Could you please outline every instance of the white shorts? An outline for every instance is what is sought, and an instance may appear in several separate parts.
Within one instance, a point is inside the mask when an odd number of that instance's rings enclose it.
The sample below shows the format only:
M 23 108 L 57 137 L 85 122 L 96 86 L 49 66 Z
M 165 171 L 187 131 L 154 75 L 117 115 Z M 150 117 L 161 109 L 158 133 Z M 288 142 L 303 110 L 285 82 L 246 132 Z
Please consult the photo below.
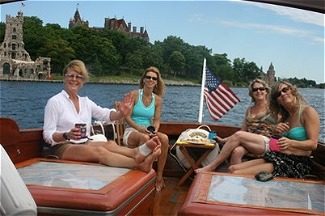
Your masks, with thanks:
M 137 130 L 131 127 L 129 127 L 124 130 L 123 139 L 123 145 L 128 146 L 128 145 L 127 141 L 130 135 L 133 131 L 137 131 Z
M 264 150 L 263 156 L 267 151 L 268 153 L 270 150 L 269 144 L 270 138 L 269 138 L 265 136 L 261 135 L 263 137 L 265 149 Z

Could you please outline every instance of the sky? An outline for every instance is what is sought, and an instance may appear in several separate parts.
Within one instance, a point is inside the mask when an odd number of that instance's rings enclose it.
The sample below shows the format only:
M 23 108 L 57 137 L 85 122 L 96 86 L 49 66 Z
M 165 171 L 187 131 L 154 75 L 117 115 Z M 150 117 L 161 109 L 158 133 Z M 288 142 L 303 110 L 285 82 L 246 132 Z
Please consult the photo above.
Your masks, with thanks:
M 126 23 L 131 22 L 132 26 L 137 26 L 137 32 L 142 26 L 146 29 L 149 35 L 151 43 L 164 40 L 169 36 L 180 37 L 184 42 L 196 46 L 204 46 L 212 50 L 212 54 L 221 54 L 226 53 L 228 58 L 232 61 L 236 58 L 244 58 L 249 62 L 254 62 L 266 72 L 272 62 L 277 77 L 283 78 L 304 78 L 321 83 L 325 83 L 324 66 L 324 41 L 324 14 L 262 3 L 254 3 L 243 1 L 111 1 L 45 1 L 26 0 L 22 3 L 17 2 L 1 5 L 1 22 L 5 22 L 6 15 L 16 16 L 18 11 L 22 10 L 25 16 L 35 16 L 41 19 L 44 25 L 48 23 L 58 24 L 63 28 L 68 28 L 69 21 L 73 16 L 77 7 L 82 18 L 89 22 L 89 27 L 103 27 L 105 18 L 125 19 Z

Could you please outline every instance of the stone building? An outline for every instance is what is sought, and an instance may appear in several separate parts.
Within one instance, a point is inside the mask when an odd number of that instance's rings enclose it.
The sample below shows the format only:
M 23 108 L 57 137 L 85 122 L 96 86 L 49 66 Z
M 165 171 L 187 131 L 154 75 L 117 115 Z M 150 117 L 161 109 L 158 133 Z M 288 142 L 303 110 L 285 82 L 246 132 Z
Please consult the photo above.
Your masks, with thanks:
M 267 70 L 265 78 L 264 78 L 266 82 L 267 82 L 270 87 L 272 87 L 274 84 L 276 80 L 275 76 L 275 72 L 273 64 L 271 63 L 268 70 Z
M 47 57 L 39 57 L 33 62 L 28 52 L 24 49 L 23 34 L 23 24 L 24 20 L 23 16 L 23 12 L 19 11 L 16 17 L 6 16 L 6 24 L 4 40 L 1 44 L 0 49 L 0 78 L 11 79 L 46 79 L 50 78 L 51 71 L 50 64 L 51 59 Z
M 146 41 L 149 42 L 149 37 L 147 31 L 143 28 L 145 27 L 140 27 L 140 31 L 138 33 L 136 25 L 132 27 L 131 22 L 129 22 L 126 26 L 126 23 L 124 19 L 109 18 L 105 18 L 104 29 L 107 29 L 114 30 L 126 33 L 129 37 L 136 38 L 141 38 Z
M 87 21 L 83 21 L 85 20 L 81 19 L 80 12 L 79 14 L 78 8 L 77 8 L 73 18 L 70 19 L 69 24 L 69 29 L 74 28 L 72 27 L 83 26 L 88 28 L 89 26 L 89 22 Z
M 105 29 L 122 32 L 127 34 L 129 37 L 136 38 L 141 38 L 146 41 L 149 42 L 149 37 L 148 33 L 145 29 L 144 27 L 140 27 L 140 31 L 138 33 L 136 25 L 132 27 L 131 22 L 130 21 L 127 25 L 124 19 L 109 18 L 105 18 L 104 25 L 104 27 L 93 27 L 93 29 L 95 29 L 99 31 Z M 81 18 L 78 8 L 77 8 L 73 18 L 70 19 L 69 24 L 69 29 L 70 29 L 77 26 L 84 26 L 88 28 L 89 28 L 89 23 Z

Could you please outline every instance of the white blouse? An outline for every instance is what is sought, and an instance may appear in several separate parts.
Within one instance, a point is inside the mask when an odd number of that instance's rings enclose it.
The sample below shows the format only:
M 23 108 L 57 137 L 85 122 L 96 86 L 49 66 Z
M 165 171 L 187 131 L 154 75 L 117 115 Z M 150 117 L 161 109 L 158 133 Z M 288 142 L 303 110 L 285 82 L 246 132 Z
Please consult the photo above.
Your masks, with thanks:
M 79 105 L 80 109 L 78 113 L 73 103 L 69 98 L 69 96 L 65 90 L 62 90 L 61 92 L 55 95 L 49 99 L 45 107 L 44 116 L 43 137 L 46 143 L 53 145 L 59 144 L 55 142 L 52 137 L 55 132 L 67 132 L 74 128 L 75 123 L 85 123 L 87 128 L 87 136 L 91 135 L 90 134 L 90 129 L 93 118 L 102 121 L 111 122 L 110 115 L 111 111 L 115 111 L 115 109 L 102 108 L 95 103 L 87 97 L 79 97 Z

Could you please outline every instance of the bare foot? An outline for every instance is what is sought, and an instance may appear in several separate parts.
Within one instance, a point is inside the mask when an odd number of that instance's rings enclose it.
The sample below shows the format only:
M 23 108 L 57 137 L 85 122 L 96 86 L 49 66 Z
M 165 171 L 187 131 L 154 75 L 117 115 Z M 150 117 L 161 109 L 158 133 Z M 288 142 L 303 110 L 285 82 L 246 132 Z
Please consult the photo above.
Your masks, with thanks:
M 155 159 L 159 157 L 161 153 L 161 150 L 159 146 L 158 148 L 156 148 L 153 152 L 153 153 L 146 157 L 144 161 L 142 163 L 141 162 L 137 168 L 140 170 L 148 173 L 152 169 L 152 165 Z
M 146 145 L 151 151 L 156 151 L 154 150 L 158 148 L 160 149 L 161 144 L 158 138 L 159 137 L 154 137 L 152 138 L 142 145 Z M 138 164 L 139 163 L 145 160 L 145 158 L 149 155 L 144 155 L 140 153 L 139 148 L 140 147 L 136 148 L 136 151 L 135 160 Z
M 207 166 L 204 167 L 200 168 L 194 170 L 194 171 L 196 174 L 202 172 L 212 171 L 214 170 Z

